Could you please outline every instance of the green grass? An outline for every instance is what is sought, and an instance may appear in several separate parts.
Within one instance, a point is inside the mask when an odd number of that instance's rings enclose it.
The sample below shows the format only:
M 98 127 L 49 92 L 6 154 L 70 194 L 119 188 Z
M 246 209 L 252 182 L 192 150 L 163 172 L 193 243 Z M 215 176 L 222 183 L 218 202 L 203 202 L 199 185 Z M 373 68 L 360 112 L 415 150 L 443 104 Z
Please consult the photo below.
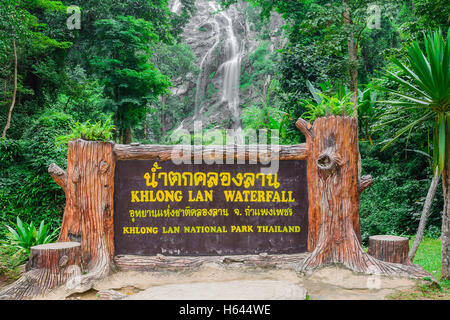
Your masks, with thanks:
M 438 239 L 425 238 L 421 243 L 416 253 L 413 263 L 421 266 L 438 280 L 438 283 L 426 283 L 418 284 L 416 288 L 412 290 L 404 292 L 399 292 L 388 296 L 389 299 L 402 300 L 450 300 L 450 281 L 440 281 L 441 273 L 441 241 Z M 410 241 L 410 248 L 414 240 L 414 237 Z
M 425 238 L 421 243 L 416 253 L 413 263 L 421 266 L 427 271 L 431 274 L 437 279 L 440 279 L 441 275 L 441 242 L 439 239 L 435 239 Z M 411 248 L 414 240 L 413 237 L 410 241 L 410 246 Z

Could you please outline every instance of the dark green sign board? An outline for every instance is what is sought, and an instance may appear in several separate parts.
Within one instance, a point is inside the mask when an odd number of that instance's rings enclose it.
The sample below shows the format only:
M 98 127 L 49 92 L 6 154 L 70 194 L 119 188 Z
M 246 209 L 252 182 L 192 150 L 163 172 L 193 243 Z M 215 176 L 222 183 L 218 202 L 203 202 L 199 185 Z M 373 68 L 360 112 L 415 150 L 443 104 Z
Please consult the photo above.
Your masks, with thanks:
M 127 160 L 116 162 L 114 204 L 115 254 L 155 255 L 159 254 L 180 256 L 201 255 L 230 255 L 267 253 L 272 254 L 304 253 L 307 249 L 308 215 L 308 202 L 306 170 L 306 161 L 284 160 L 279 162 L 279 169 L 277 173 L 266 175 L 261 173 L 262 165 L 256 164 L 192 164 L 176 165 L 170 161 L 160 162 L 149 160 Z

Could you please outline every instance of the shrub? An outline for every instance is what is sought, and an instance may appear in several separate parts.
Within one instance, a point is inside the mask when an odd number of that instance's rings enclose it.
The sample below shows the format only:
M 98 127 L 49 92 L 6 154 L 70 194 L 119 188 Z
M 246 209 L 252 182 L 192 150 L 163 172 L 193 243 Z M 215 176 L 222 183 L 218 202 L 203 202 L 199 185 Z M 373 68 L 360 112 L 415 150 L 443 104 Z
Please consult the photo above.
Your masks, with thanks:
M 24 221 L 32 222 L 38 226 L 42 219 L 47 222 L 51 230 L 58 228 L 60 224 L 65 202 L 65 196 L 63 191 L 52 179 L 47 171 L 49 164 L 54 162 L 64 169 L 66 161 L 67 145 L 58 146 L 54 143 L 57 136 L 68 133 L 69 128 L 73 121 L 71 116 L 58 111 L 49 110 L 31 122 L 20 140 L 12 140 L 0 139 L 0 225 L 13 221 L 18 217 Z M 0 238 L 4 237 L 5 228 L 0 228 Z
M 22 141 L 13 140 L 5 139 L 0 139 L 0 168 L 5 168 L 11 165 L 15 161 L 19 160 L 19 161 L 23 159 L 23 145 Z
M 70 134 L 57 137 L 57 144 L 63 144 L 73 140 L 80 139 L 91 141 L 101 141 L 105 142 L 111 140 L 113 136 L 113 131 L 115 127 L 113 124 L 112 116 L 102 123 L 102 121 L 97 121 L 92 125 L 88 119 L 84 124 L 77 121 L 74 125 L 70 127 L 72 131 Z
M 322 98 L 320 103 L 313 103 L 310 101 L 306 101 L 305 107 L 307 110 L 302 116 L 303 118 L 308 120 L 311 122 L 320 117 L 324 117 L 332 115 L 343 116 L 354 116 L 355 110 L 354 104 L 351 100 L 353 93 L 351 92 L 341 97 L 338 95 L 332 96 L 328 96 L 322 93 L 316 93 Z
M 55 240 L 58 229 L 55 230 L 51 233 L 49 233 L 48 225 L 46 225 L 42 219 L 39 229 L 36 229 L 32 221 L 29 225 L 28 223 L 22 222 L 18 216 L 15 223 L 17 224 L 13 224 L 14 228 L 10 226 L 6 225 L 4 226 L 9 230 L 6 234 L 6 240 L 1 242 L 3 246 L 10 247 L 14 247 L 28 254 L 31 247 L 34 246 L 49 243 Z

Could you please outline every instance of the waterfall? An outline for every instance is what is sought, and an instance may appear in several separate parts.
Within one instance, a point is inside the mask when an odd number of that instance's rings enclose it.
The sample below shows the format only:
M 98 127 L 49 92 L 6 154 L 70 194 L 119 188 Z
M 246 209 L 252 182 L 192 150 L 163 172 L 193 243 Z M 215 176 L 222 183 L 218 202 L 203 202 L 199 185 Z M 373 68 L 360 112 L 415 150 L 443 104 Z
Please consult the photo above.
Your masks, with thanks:
M 220 68 L 224 68 L 224 77 L 222 93 L 222 102 L 227 102 L 230 111 L 233 117 L 233 122 L 234 124 L 233 129 L 235 129 L 235 143 L 239 144 L 243 144 L 242 133 L 242 129 L 240 123 L 240 112 L 239 108 L 240 100 L 240 89 L 239 91 L 240 83 L 241 54 L 237 40 L 234 32 L 231 18 L 224 12 L 221 12 L 227 22 L 226 31 L 227 38 L 225 46 L 225 50 L 227 59 Z
M 233 6 L 225 11 L 219 11 L 219 6 L 216 1 L 197 0 L 196 5 L 198 10 L 197 14 L 185 28 L 183 35 L 189 45 L 198 53 L 200 71 L 196 81 L 194 112 L 193 116 L 183 120 L 177 130 L 186 127 L 191 128 L 194 121 L 201 120 L 205 126 L 230 119 L 235 133 L 235 143 L 243 144 L 240 114 L 240 72 L 243 46 L 240 45 L 234 31 L 233 20 L 238 14 L 237 10 Z M 211 95 L 205 100 L 208 87 L 212 83 L 219 87 L 218 92 Z M 173 0 L 171 7 L 171 11 L 179 10 L 178 5 L 179 0 Z M 221 107 L 227 110 L 220 111 Z M 215 122 L 209 121 L 212 117 Z M 208 115 L 209 110 L 213 112 Z
M 206 62 L 208 62 L 208 58 L 213 51 L 218 45 L 220 42 L 220 31 L 219 24 L 215 16 L 213 20 L 214 29 L 213 33 L 216 33 L 216 37 L 215 41 L 213 45 L 207 52 L 203 57 L 200 63 L 200 68 L 201 70 L 199 74 L 196 87 L 195 104 L 195 113 L 197 114 L 200 106 L 202 102 L 204 94 L 205 81 L 208 79 L 205 76 L 206 66 Z M 210 7 L 212 12 L 217 11 L 217 7 L 215 3 L 208 2 L 208 6 Z
M 171 6 L 170 7 L 170 11 L 174 13 L 178 13 L 179 8 L 180 10 L 181 5 L 181 1 L 179 0 L 174 0 Z

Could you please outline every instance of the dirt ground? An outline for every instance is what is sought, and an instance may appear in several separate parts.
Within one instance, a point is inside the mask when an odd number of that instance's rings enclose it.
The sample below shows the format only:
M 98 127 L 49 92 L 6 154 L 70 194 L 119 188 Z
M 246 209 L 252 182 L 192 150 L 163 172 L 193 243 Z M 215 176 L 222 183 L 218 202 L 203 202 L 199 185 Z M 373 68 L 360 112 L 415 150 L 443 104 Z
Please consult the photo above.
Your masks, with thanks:
M 102 292 L 112 289 L 127 296 L 135 294 L 152 287 L 179 284 L 234 281 L 241 280 L 271 280 L 284 281 L 301 286 L 307 290 L 307 299 L 314 300 L 382 300 L 391 295 L 412 290 L 417 287 L 418 282 L 411 279 L 359 274 L 337 266 L 323 268 L 307 274 L 300 274 L 292 270 L 282 270 L 274 269 L 270 270 L 258 269 L 226 268 L 209 262 L 196 271 L 170 272 L 117 272 L 95 283 L 90 292 L 69 294 L 64 287 L 58 289 L 39 299 L 99 300 Z

